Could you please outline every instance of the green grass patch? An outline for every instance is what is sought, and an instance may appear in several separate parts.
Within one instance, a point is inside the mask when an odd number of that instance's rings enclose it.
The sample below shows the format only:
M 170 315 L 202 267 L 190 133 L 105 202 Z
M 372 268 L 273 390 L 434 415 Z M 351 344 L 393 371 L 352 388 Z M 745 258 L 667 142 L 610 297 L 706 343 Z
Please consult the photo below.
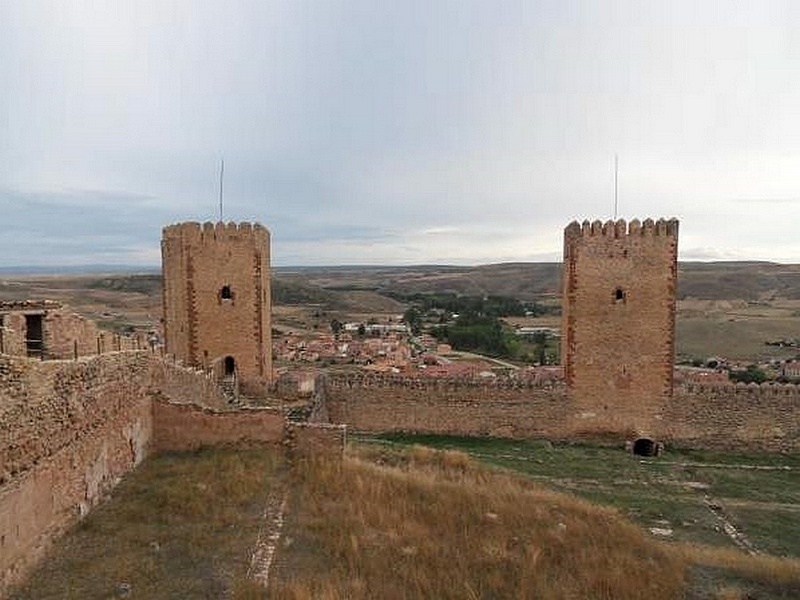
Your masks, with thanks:
M 751 507 L 729 506 L 726 508 L 736 523 L 753 543 L 760 549 L 771 554 L 782 556 L 800 556 L 800 510 L 788 510 L 772 507 Z

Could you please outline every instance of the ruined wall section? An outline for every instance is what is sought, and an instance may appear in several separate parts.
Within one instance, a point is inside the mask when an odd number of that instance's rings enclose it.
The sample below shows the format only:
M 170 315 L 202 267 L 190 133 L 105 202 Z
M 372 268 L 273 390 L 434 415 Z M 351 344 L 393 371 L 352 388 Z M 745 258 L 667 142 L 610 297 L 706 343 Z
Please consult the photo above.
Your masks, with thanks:
M 23 314 L 17 313 L 8 313 L 6 314 L 0 314 L 0 327 L 2 327 L 2 350 L 1 354 L 16 356 L 26 356 L 25 329 L 25 319 Z
M 112 354 L 85 360 L 44 362 L 20 358 L 0 357 L 0 508 L 0 597 L 8 585 L 19 580 L 30 566 L 43 555 L 52 540 L 99 501 L 117 482 L 123 474 L 135 467 L 148 453 L 152 427 L 151 405 L 147 393 L 148 361 L 146 355 Z
M 535 383 L 512 380 L 495 380 L 491 383 L 469 379 L 422 379 L 375 375 L 331 375 L 326 384 L 326 403 L 330 422 L 344 424 L 355 431 L 374 432 L 411 432 L 522 438 L 529 437 L 564 438 L 570 408 L 564 386 L 558 382 Z
M 218 410 L 226 410 L 231 408 L 228 398 L 223 395 L 219 386 L 213 376 L 208 372 L 184 366 L 168 360 L 151 360 L 150 380 L 151 392 L 154 397 L 173 403 L 182 404 L 193 404 L 203 407 Z
M 74 361 L 40 361 L 0 356 L 0 422 L 4 425 L 0 441 L 0 478 L 7 480 L 25 471 L 85 436 L 95 437 L 97 432 L 124 415 L 131 405 L 146 397 L 149 389 L 149 359 L 144 353 L 112 353 L 93 358 Z
M 204 445 L 242 442 L 279 443 L 284 435 L 284 414 L 276 410 L 213 410 L 207 407 L 224 402 L 207 374 L 172 364 L 147 351 L 111 353 L 77 360 L 49 361 L 0 355 L 0 598 L 11 583 L 20 581 L 29 568 L 41 558 L 53 539 L 87 513 L 124 475 L 154 451 L 191 449 Z
M 42 351 L 39 357 L 50 360 L 67 359 L 118 351 L 136 350 L 145 345 L 139 336 L 123 336 L 100 328 L 95 322 L 69 310 L 58 302 L 43 300 L 0 302 L 0 316 L 3 328 L 0 349 L 0 353 L 15 356 L 28 356 L 27 340 L 30 336 L 27 327 L 26 315 L 35 315 L 41 318 L 43 339 Z
M 164 310 L 166 351 L 189 365 L 222 373 L 224 357 L 234 357 L 237 375 L 243 380 L 266 382 L 271 378 L 271 324 L 270 247 L 269 232 L 260 224 L 184 223 L 167 227 L 163 230 L 162 255 L 164 282 Z
M 641 223 L 637 220 L 600 223 L 572 223 L 565 229 L 564 244 L 562 359 L 568 391 L 577 411 L 568 426 L 575 433 L 618 433 L 626 436 L 651 434 L 659 425 L 672 392 L 678 227 L 677 220 L 660 220 L 656 222 L 648 219 Z
M 335 458 L 342 457 L 345 449 L 347 437 L 347 426 L 340 424 L 312 423 L 298 423 L 289 421 L 286 425 L 285 442 L 287 446 L 289 460 L 312 458 L 322 456 Z
M 257 443 L 278 444 L 283 440 L 285 419 L 282 411 L 272 408 L 246 408 L 235 411 L 219 412 L 193 404 L 176 404 L 157 399 L 153 404 L 153 447 L 156 452 L 195 450 L 202 447 L 223 444 Z

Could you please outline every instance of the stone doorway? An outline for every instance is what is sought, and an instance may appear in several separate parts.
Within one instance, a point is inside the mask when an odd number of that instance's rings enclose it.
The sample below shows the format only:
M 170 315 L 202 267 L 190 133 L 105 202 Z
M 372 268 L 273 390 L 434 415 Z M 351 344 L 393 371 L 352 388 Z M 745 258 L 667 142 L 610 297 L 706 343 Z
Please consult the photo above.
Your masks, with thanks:
M 43 315 L 25 315 L 26 332 L 25 337 L 26 350 L 27 356 L 32 357 L 43 358 L 44 352 L 44 340 Z

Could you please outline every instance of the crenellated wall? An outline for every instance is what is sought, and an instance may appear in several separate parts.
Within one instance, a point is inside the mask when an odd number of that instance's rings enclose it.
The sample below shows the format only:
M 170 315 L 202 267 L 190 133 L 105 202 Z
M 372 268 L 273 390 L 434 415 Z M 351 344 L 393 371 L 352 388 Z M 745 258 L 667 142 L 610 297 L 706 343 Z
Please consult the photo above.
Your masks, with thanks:
M 501 379 L 486 382 L 481 380 L 416 378 L 386 375 L 333 375 L 328 378 L 326 386 L 326 403 L 331 423 L 342 423 L 357 431 L 383 432 L 398 431 L 505 437 L 545 437 L 559 439 L 567 435 L 567 418 L 571 410 L 562 382 L 540 383 Z
M 331 375 L 325 385 L 326 402 L 331 423 L 345 423 L 356 432 L 409 432 L 525 438 L 626 440 L 644 434 L 639 430 L 627 428 L 625 415 L 616 417 L 612 399 L 587 414 L 587 408 L 572 402 L 562 381 L 536 383 L 512 380 L 432 379 L 377 375 Z M 800 385 L 737 385 L 709 386 L 687 384 L 676 387 L 673 396 L 659 413 L 652 413 L 650 420 L 643 423 L 647 435 L 682 447 L 770 451 L 800 451 Z M 609 410 L 603 418 L 607 423 L 619 418 L 619 426 L 604 430 L 596 428 L 596 411 Z
M 692 448 L 707 448 L 727 450 L 743 450 L 793 452 L 800 452 L 800 386 L 791 384 L 738 384 L 706 385 L 690 383 L 677 387 L 664 419 L 663 437 L 665 441 Z

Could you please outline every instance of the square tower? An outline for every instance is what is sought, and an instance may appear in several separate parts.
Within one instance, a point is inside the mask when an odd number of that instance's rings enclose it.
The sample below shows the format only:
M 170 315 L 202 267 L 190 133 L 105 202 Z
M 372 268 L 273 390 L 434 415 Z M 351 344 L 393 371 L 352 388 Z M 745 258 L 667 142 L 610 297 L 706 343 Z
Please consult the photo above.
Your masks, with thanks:
M 257 389 L 270 381 L 272 370 L 271 341 L 270 234 L 261 224 L 239 223 L 203 223 L 187 222 L 163 228 L 162 252 L 164 331 L 166 352 L 194 367 L 212 370 L 220 379 L 227 378 Z
M 672 394 L 677 270 L 678 220 L 620 221 L 571 223 L 564 231 L 562 356 L 568 393 L 574 407 L 574 431 L 592 434 L 651 435 L 664 428 L 659 423 L 663 411 Z

